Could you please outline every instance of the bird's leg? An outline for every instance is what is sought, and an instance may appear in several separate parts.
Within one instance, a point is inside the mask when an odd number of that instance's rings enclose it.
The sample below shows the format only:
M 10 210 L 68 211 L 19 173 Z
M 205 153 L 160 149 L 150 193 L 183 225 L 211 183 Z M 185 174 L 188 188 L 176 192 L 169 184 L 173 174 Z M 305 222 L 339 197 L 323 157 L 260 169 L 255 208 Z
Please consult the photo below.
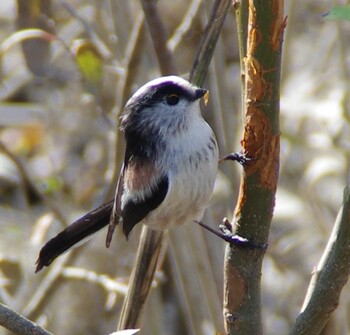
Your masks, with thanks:
M 219 159 L 219 163 L 229 160 L 236 161 L 243 166 L 247 164 L 253 160 L 252 158 L 246 156 L 244 153 L 240 152 L 238 153 L 232 153 L 223 157 Z
M 219 230 L 215 230 L 215 229 L 209 226 L 204 223 L 199 221 L 194 221 L 204 228 L 232 245 L 239 247 L 242 247 L 250 249 L 263 249 L 263 250 L 267 249 L 267 244 L 263 243 L 258 244 L 254 243 L 248 239 L 232 233 L 232 228 L 231 224 L 227 218 L 223 218 L 223 223 L 219 226 Z

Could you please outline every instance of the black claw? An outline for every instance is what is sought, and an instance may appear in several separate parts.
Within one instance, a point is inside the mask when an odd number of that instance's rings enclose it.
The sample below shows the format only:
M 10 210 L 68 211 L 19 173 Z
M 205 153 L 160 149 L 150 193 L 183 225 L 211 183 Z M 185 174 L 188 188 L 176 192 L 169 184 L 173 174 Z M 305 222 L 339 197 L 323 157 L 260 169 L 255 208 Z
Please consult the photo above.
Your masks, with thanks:
M 253 158 L 249 157 L 247 157 L 244 153 L 238 152 L 240 153 L 232 153 L 226 156 L 225 156 L 218 161 L 221 162 L 228 160 L 236 161 L 243 166 L 247 164 L 253 160 Z
M 232 234 L 232 226 L 230 221 L 225 217 L 222 222 L 223 223 L 219 225 L 219 228 L 222 233 L 228 235 Z
M 266 250 L 268 245 L 265 243 L 261 243 L 257 244 L 253 242 L 248 239 L 232 233 L 232 226 L 230 222 L 227 218 L 224 218 L 222 223 L 219 227 L 220 230 L 225 237 L 223 237 L 224 240 L 232 245 L 239 247 L 244 247 L 250 249 L 261 249 Z
M 244 238 L 238 235 L 235 235 L 231 233 L 230 235 L 227 235 L 227 237 L 226 241 L 232 245 L 239 247 L 241 247 L 253 250 L 255 249 L 259 249 L 266 250 L 268 246 L 268 244 L 264 243 L 255 243 L 246 238 Z
M 207 230 L 221 238 L 232 245 L 239 247 L 242 247 L 250 249 L 261 249 L 266 250 L 268 245 L 264 243 L 257 244 L 252 242 L 248 239 L 232 233 L 232 226 L 228 219 L 224 218 L 222 223 L 219 227 L 219 231 L 214 229 L 200 221 L 194 221 L 197 223 Z

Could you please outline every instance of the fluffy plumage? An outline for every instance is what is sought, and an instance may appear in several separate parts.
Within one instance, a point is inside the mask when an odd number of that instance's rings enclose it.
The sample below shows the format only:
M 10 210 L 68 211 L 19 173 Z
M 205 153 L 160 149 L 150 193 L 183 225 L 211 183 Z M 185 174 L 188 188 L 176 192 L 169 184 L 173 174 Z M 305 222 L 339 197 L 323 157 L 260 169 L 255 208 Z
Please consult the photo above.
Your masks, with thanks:
M 144 85 L 129 99 L 122 114 L 120 129 L 125 133 L 126 147 L 124 161 L 117 187 L 112 212 L 110 216 L 106 244 L 110 244 L 115 226 L 122 222 L 124 234 L 128 237 L 135 224 L 144 223 L 154 229 L 167 229 L 173 226 L 196 220 L 200 220 L 209 201 L 213 189 L 218 167 L 218 149 L 213 131 L 201 116 L 199 100 L 207 91 L 192 85 L 184 79 L 174 76 L 160 77 Z M 45 246 L 39 256 L 37 271 L 57 257 L 57 253 Z M 79 227 L 79 224 L 73 223 L 75 235 L 75 241 L 78 235 L 81 239 L 86 238 L 84 229 Z M 100 220 L 97 230 L 108 224 L 105 213 L 99 213 L 104 221 Z M 57 248 L 61 241 L 59 235 L 48 243 Z M 67 250 L 70 245 L 66 248 L 60 247 L 60 252 Z M 45 253 L 53 255 L 45 256 L 43 251 L 46 247 Z
M 177 224 L 182 224 L 189 220 L 200 220 L 211 196 L 217 171 L 218 155 L 215 137 L 210 127 L 204 120 L 200 112 L 199 100 L 207 91 L 194 86 L 179 77 L 171 76 L 160 78 L 150 82 L 138 90 L 128 102 L 121 118 L 121 129 L 125 132 L 126 144 L 126 150 L 124 164 L 119 183 L 123 185 L 116 193 L 116 199 L 107 240 L 108 246 L 115 225 L 122 221 L 124 233 L 127 237 L 134 225 L 141 221 L 154 229 L 165 229 Z

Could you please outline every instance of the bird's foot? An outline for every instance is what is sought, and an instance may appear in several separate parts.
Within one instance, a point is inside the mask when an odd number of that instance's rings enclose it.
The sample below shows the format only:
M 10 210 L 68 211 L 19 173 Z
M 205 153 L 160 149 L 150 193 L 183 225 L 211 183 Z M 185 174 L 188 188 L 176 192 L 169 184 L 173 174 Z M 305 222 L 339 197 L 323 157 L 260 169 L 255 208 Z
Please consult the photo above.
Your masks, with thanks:
M 233 234 L 232 229 L 232 225 L 229 220 L 225 217 L 222 223 L 219 227 L 220 230 L 225 237 L 225 241 L 226 241 L 232 245 L 239 247 L 242 247 L 250 249 L 261 249 L 266 250 L 268 246 L 268 244 L 264 243 L 255 243 L 248 239 L 240 236 L 236 234 Z
M 268 245 L 265 243 L 260 243 L 258 244 L 253 242 L 248 239 L 232 233 L 232 226 L 230 222 L 227 218 L 223 218 L 223 223 L 219 226 L 219 230 L 215 230 L 215 229 L 199 221 L 194 221 L 197 223 L 207 230 L 219 237 L 233 246 L 241 247 L 249 249 L 261 249 L 266 250 Z
M 243 166 L 248 164 L 254 159 L 245 155 L 247 154 L 245 154 L 240 152 L 238 153 L 232 153 L 223 157 L 219 159 L 219 163 L 229 160 L 236 161 Z

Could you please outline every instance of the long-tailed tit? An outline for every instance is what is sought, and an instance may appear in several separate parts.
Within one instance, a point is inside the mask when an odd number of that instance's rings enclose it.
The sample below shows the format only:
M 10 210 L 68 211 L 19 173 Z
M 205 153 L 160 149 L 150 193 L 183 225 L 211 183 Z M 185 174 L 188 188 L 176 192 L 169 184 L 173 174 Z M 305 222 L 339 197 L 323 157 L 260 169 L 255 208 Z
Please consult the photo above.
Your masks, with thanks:
M 36 272 L 48 265 L 57 257 L 72 246 L 109 224 L 106 242 L 107 248 L 110 244 L 115 226 L 120 223 L 127 238 L 135 225 L 141 222 L 153 229 L 165 229 L 193 221 L 200 221 L 211 197 L 218 168 L 218 150 L 215 136 L 211 128 L 201 115 L 200 100 L 208 91 L 195 86 L 176 76 L 166 76 L 149 82 L 143 86 L 128 100 L 121 117 L 121 129 L 125 135 L 126 145 L 124 162 L 120 174 L 114 201 L 99 207 L 74 223 L 47 243 L 41 250 L 37 264 Z

